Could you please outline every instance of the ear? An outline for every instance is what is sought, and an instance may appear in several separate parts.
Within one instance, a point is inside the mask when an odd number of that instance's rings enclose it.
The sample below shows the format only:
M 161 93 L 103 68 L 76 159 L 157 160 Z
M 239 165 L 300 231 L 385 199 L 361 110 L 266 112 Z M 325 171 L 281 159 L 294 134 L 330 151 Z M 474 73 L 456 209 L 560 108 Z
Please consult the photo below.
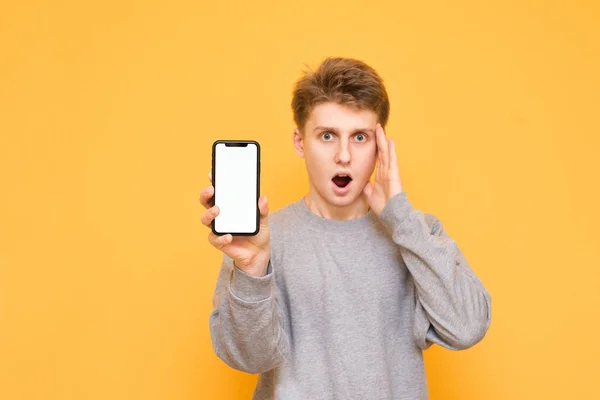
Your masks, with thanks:
M 293 135 L 293 139 L 294 147 L 296 152 L 300 158 L 304 158 L 304 151 L 303 146 L 304 146 L 302 134 L 300 133 L 299 129 L 295 129 Z

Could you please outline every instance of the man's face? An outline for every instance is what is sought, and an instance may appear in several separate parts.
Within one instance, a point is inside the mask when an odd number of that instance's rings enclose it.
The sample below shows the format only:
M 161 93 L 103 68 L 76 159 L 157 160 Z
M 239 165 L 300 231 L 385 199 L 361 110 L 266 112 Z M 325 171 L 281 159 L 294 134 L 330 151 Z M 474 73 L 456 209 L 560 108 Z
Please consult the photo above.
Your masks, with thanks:
M 370 110 L 359 110 L 352 107 L 330 102 L 321 104 L 314 107 L 306 124 L 303 136 L 296 130 L 294 137 L 295 148 L 299 156 L 305 158 L 309 179 L 311 192 L 329 204 L 336 207 L 344 207 L 355 204 L 362 194 L 363 189 L 373 172 L 376 160 L 377 147 L 376 143 L 375 130 L 378 120 L 376 114 Z

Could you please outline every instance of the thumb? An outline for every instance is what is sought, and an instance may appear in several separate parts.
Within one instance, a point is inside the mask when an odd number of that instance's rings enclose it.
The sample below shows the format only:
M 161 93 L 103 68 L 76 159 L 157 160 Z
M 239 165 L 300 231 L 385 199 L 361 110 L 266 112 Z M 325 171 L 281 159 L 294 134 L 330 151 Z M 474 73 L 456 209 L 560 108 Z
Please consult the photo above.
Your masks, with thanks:
M 268 212 L 269 214 L 268 200 L 266 196 L 262 196 L 259 198 L 258 205 L 260 213 L 260 225 L 263 226 L 267 226 L 268 224 Z
M 372 192 L 373 194 L 373 187 L 371 182 L 369 180 L 363 189 L 363 192 L 369 201 L 369 203 L 370 203 Z

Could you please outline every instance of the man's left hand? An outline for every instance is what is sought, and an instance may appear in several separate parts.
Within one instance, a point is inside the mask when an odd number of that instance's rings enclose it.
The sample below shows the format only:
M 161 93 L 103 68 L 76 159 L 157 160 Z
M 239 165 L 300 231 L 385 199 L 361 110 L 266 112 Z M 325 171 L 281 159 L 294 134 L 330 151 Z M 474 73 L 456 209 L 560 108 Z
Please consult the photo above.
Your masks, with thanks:
M 376 169 L 374 183 L 368 182 L 362 191 L 367 197 L 370 208 L 379 216 L 389 199 L 402 192 L 402 188 L 394 142 L 391 138 L 387 139 L 384 131 L 381 125 L 377 123 L 376 132 L 376 138 L 378 159 Z

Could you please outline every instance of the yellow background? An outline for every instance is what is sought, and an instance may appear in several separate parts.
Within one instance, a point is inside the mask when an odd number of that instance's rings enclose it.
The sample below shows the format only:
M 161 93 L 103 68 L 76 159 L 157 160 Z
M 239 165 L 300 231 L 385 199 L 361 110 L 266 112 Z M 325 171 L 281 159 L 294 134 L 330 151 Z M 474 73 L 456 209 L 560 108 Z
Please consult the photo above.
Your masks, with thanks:
M 2 2 L 0 13 L 0 399 L 249 399 L 257 377 L 232 370 L 214 356 L 208 325 L 212 293 L 220 264 L 220 254 L 208 245 L 197 198 L 210 168 L 210 146 L 215 139 L 258 139 L 263 149 L 262 189 L 274 211 L 299 198 L 307 188 L 304 166 L 292 150 L 291 90 L 305 63 L 314 67 L 327 55 L 359 57 L 377 69 L 386 82 L 392 105 L 388 134 L 396 139 L 404 187 L 415 207 L 439 216 L 493 296 L 493 321 L 487 337 L 477 347 L 460 353 L 433 347 L 425 353 L 431 399 L 599 399 L 599 321 L 600 211 L 599 179 L 600 7 L 595 1 L 403 1 L 201 2 L 70 1 Z

